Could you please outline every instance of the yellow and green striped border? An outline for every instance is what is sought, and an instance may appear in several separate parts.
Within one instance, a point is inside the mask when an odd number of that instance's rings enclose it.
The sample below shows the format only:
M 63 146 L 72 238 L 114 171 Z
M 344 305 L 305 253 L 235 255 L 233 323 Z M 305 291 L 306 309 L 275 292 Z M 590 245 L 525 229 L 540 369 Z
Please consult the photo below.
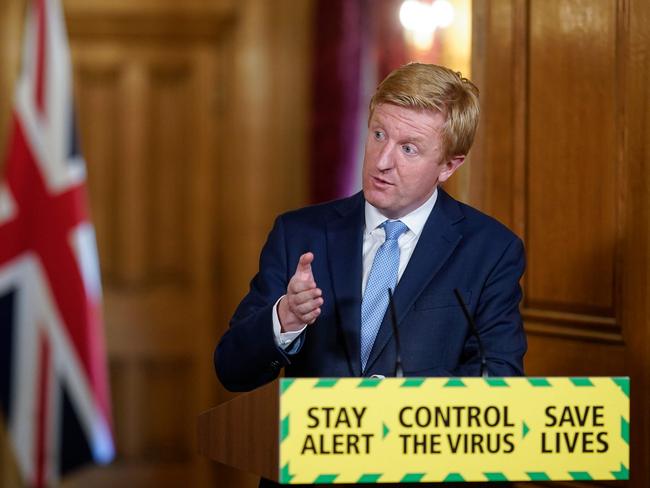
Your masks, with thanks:
M 509 479 L 503 472 L 484 472 L 485 481 L 492 482 L 523 481 L 550 481 L 554 480 L 548 474 L 542 471 L 526 471 L 527 479 Z M 553 386 L 553 381 L 566 379 L 562 377 L 528 377 L 526 379 L 532 388 L 547 388 Z M 422 388 L 428 380 L 438 378 L 404 378 L 400 388 Z M 363 378 L 358 380 L 357 388 L 379 388 L 386 379 L 379 378 Z M 314 479 L 312 484 L 335 484 L 339 473 L 320 473 Z M 577 481 L 591 481 L 595 479 L 588 471 L 568 471 L 566 479 Z M 508 378 L 492 377 L 482 379 L 490 388 L 509 388 Z M 630 390 L 630 381 L 628 377 L 611 377 L 610 379 L 619 387 L 624 395 L 629 398 Z M 399 481 L 401 483 L 420 483 L 426 477 L 426 473 L 405 473 Z M 594 387 L 593 383 L 589 377 L 568 377 L 569 382 L 578 388 Z M 364 473 L 358 478 L 357 483 L 381 483 L 382 473 Z M 319 378 L 313 388 L 334 388 L 340 380 L 339 378 Z M 295 475 L 290 473 L 289 462 L 280 469 L 279 483 L 290 484 Z M 629 480 L 629 467 L 621 462 L 618 471 L 611 471 L 613 478 L 617 480 Z M 280 440 L 281 444 L 289 435 L 289 414 L 280 421 Z M 629 446 L 629 420 L 621 416 L 620 436 Z M 449 378 L 443 386 L 447 388 L 463 388 L 467 386 L 462 378 Z M 465 482 L 462 473 L 450 472 L 441 480 L 445 482 Z M 281 378 L 280 383 L 280 394 L 284 394 L 296 380 L 295 378 Z M 522 428 L 524 438 L 530 430 L 524 421 Z M 383 437 L 389 433 L 388 428 L 384 423 L 383 430 Z

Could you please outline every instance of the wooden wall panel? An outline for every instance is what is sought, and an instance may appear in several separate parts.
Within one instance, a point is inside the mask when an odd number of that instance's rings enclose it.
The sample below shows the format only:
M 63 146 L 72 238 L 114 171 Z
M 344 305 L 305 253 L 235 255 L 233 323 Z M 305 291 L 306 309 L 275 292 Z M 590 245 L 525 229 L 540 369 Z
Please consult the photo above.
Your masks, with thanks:
M 630 485 L 636 487 L 650 486 L 650 299 L 650 194 L 650 30 L 650 3 L 641 1 L 619 2 L 618 13 L 622 30 L 619 34 L 619 41 L 623 44 L 622 57 L 619 68 L 622 75 L 620 89 L 623 95 L 623 102 L 619 117 L 621 121 L 621 185 L 618 197 L 622 208 L 620 276 L 619 311 L 626 343 L 626 365 L 632 377 L 631 434 L 631 472 L 634 482 Z
M 218 106 L 225 111 L 228 124 L 224 128 L 229 143 L 219 150 L 228 164 L 216 168 L 223 190 L 217 197 L 220 210 L 216 226 L 220 233 L 217 239 L 217 286 L 219 294 L 218 321 L 212 347 L 224 332 L 236 307 L 248 290 L 250 279 L 257 271 L 260 251 L 278 213 L 307 204 L 310 124 L 309 120 L 312 41 L 311 37 L 313 1 L 277 0 L 239 0 L 237 4 L 237 18 L 231 41 L 232 75 L 227 79 L 229 98 L 220 100 Z M 221 487 L 255 488 L 259 482 L 257 477 L 219 465 L 217 477 Z M 218 402 L 230 399 L 232 394 L 219 387 Z
M 94 163 L 90 181 L 92 203 L 99 234 L 101 263 L 106 281 L 134 285 L 154 276 L 188 280 L 189 248 L 183 244 L 189 232 L 189 221 L 183 217 L 189 213 L 191 201 L 189 191 L 192 162 L 196 160 L 195 145 L 189 143 L 196 128 L 191 99 L 195 79 L 182 59 L 175 59 L 168 53 L 154 52 L 131 57 L 127 64 L 107 56 L 98 60 L 93 55 L 80 54 L 76 76 L 81 117 L 88 120 L 102 113 L 102 118 L 91 126 L 84 127 L 84 144 L 92 152 L 85 157 Z
M 527 171 L 526 238 L 528 252 L 527 295 L 526 304 L 530 307 L 614 315 L 614 263 L 616 255 L 617 201 L 615 197 L 617 185 L 616 113 L 617 109 L 616 34 L 616 11 L 614 2 L 597 0 L 563 2 L 533 1 L 530 5 Z
M 155 266 L 149 271 L 159 277 L 173 278 L 177 280 L 187 280 L 186 272 L 189 254 L 186 239 L 191 221 L 185 217 L 191 213 L 189 194 L 189 163 L 196 158 L 191 142 L 196 124 L 191 112 L 193 106 L 186 103 L 191 97 L 191 68 L 184 63 L 167 63 L 153 66 L 150 75 L 153 88 L 149 93 L 151 101 L 151 108 L 148 112 L 151 131 L 148 135 L 149 162 L 153 163 L 147 170 L 151 192 L 150 211 L 153 218 L 148 221 L 148 235 L 154 245 L 149 247 L 154 253 L 149 257 Z
M 630 375 L 632 380 L 631 409 L 631 481 L 623 485 L 641 488 L 650 485 L 650 312 L 648 304 L 650 259 L 648 236 L 650 227 L 649 178 L 649 151 L 650 86 L 647 81 L 650 68 L 649 4 L 640 0 L 572 0 L 552 2 L 540 0 L 503 0 L 474 3 L 474 69 L 482 96 L 483 116 L 473 162 L 471 201 L 497 216 L 524 238 L 529 264 L 523 282 L 525 296 L 522 310 L 529 341 L 525 372 L 531 375 Z
M 561 337 L 557 334 L 529 333 L 529 348 L 530 352 L 526 362 L 526 374 L 530 376 L 625 376 L 629 374 L 625 359 L 625 346 L 623 342 L 607 341 L 593 341 L 590 336 L 586 339 L 574 336 Z M 549 351 L 542 355 L 543 351 Z
M 259 253 L 276 216 L 281 212 L 301 206 L 307 202 L 309 119 L 310 94 L 312 1 L 279 0 L 272 2 L 261 0 L 241 0 L 238 4 L 238 21 L 232 41 L 233 71 L 230 80 L 232 97 L 223 103 L 229 113 L 228 140 L 232 142 L 222 149 L 224 157 L 232 163 L 217 170 L 226 190 L 218 197 L 221 208 L 235 210 L 224 213 L 219 228 L 237 228 L 239 239 L 220 239 L 220 255 L 229 256 L 238 255 L 241 259 L 219 262 L 224 276 L 228 278 L 227 286 L 223 286 L 224 325 L 247 290 L 251 278 L 257 270 Z
M 481 113 L 479 127 L 471 154 L 469 203 L 480 208 L 514 230 L 515 217 L 513 208 L 515 144 L 512 125 L 515 114 L 514 97 L 515 84 L 513 69 L 515 46 L 513 40 L 514 33 L 513 22 L 515 6 L 511 0 L 492 0 L 488 2 L 473 2 L 472 41 L 472 80 L 478 85 L 480 92 Z M 489 76 L 490 83 L 483 82 Z M 489 127 L 489 133 L 484 129 Z
M 99 250 L 100 266 L 105 280 L 110 279 L 115 274 L 117 257 L 115 252 L 118 233 L 113 201 L 118 189 L 118 180 L 116 172 L 110 163 L 119 159 L 118 133 L 112 128 L 119 126 L 118 113 L 119 104 L 114 103 L 119 99 L 118 68 L 115 63 L 110 64 L 103 62 L 86 68 L 82 66 L 76 69 L 76 93 L 88 115 L 101 114 L 93 123 L 85 125 L 82 143 L 82 152 L 89 148 L 92 152 L 89 161 L 93 168 L 88 174 L 88 186 L 94 190 L 89 193 L 92 216 L 95 226 L 98 242 L 103 244 Z M 80 114 L 82 121 L 85 114 Z

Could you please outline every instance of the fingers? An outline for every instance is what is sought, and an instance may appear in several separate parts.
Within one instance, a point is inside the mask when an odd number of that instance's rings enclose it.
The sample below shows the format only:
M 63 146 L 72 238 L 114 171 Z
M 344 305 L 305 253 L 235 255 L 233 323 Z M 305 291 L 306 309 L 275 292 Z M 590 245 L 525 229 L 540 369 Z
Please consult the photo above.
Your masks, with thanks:
M 309 290 L 313 290 L 317 287 L 313 277 L 307 280 L 302 279 L 295 274 L 290 281 L 287 288 L 287 292 L 290 294 L 298 294 Z
M 318 308 L 311 312 L 302 316 L 301 318 L 303 322 L 304 323 L 309 325 L 313 324 L 320 314 L 322 309 Z
M 303 301 L 298 301 L 295 295 L 291 296 L 289 294 L 282 298 L 278 306 L 278 313 L 281 325 L 281 331 L 287 332 L 301 329 L 306 324 L 312 324 L 318 317 L 321 313 L 321 307 L 323 300 L 321 296 L 314 298 L 308 298 Z
M 291 309 L 298 315 L 305 315 L 320 307 L 323 303 L 322 292 L 318 289 L 314 289 L 303 292 L 297 295 L 292 296 L 289 303 Z
M 311 324 L 319 316 L 321 311 L 320 307 L 323 305 L 324 301 L 322 297 L 322 291 L 317 288 L 309 289 L 296 294 L 288 294 L 287 296 L 288 306 L 291 313 L 303 324 Z
M 309 289 L 295 293 L 291 293 L 291 297 L 298 303 L 305 303 L 311 300 L 317 299 L 322 296 L 322 291 L 318 288 L 309 288 Z

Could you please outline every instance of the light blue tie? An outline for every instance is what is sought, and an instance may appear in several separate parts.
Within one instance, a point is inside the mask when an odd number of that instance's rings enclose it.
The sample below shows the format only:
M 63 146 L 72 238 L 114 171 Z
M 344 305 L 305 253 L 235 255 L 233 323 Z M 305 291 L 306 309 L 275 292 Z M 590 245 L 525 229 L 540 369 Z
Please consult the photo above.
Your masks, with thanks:
M 385 241 L 378 250 L 375 256 L 369 275 L 362 301 L 361 314 L 361 334 L 360 355 L 362 368 L 364 372 L 373 345 L 387 308 L 389 300 L 388 289 L 394 290 L 397 283 L 400 257 L 400 251 L 397 238 L 409 228 L 402 222 L 398 221 L 386 221 L 380 226 L 384 228 L 386 234 Z

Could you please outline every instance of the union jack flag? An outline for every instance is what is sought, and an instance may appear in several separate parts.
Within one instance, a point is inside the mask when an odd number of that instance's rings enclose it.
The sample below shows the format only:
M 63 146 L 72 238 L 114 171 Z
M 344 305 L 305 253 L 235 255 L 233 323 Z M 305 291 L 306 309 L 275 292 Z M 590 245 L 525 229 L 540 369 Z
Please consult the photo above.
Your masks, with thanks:
M 33 0 L 28 8 L 23 49 L 22 69 L 17 85 L 3 181 L 0 185 L 0 405 L 19 469 L 26 484 L 33 486 L 52 486 L 67 471 L 85 462 L 108 463 L 114 456 L 106 362 L 101 315 L 101 287 L 94 232 L 89 219 L 85 185 L 85 164 L 78 150 L 72 90 L 70 58 L 63 15 L 59 0 Z

